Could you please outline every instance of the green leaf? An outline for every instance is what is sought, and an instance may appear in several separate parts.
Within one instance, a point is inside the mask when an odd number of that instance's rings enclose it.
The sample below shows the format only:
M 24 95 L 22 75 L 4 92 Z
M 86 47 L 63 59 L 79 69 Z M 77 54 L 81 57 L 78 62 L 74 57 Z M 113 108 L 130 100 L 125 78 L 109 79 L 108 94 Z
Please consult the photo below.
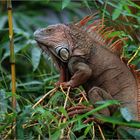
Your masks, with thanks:
M 53 140 L 59 140 L 61 134 L 61 130 L 60 129 L 56 131 L 54 132 L 56 133 L 53 133 L 53 136 L 52 134 L 50 139 Z
M 64 94 L 61 92 L 56 92 L 50 99 L 48 103 L 48 104 L 53 106 L 54 107 L 58 105 L 59 103 L 59 107 L 61 105 L 60 100 L 62 102 L 64 99 Z M 62 111 L 61 109 L 60 111 Z M 63 111 L 63 113 L 64 113 L 64 112 Z
M 23 120 L 21 120 L 25 118 L 20 118 L 20 120 L 17 120 L 16 127 L 16 134 L 17 132 L 16 136 L 17 134 L 17 139 L 25 140 L 24 139 L 24 130 L 22 126 L 23 124 Z
M 26 47 L 26 45 L 25 44 L 21 44 L 17 43 L 15 44 L 14 45 L 14 49 L 15 55 L 17 53 Z M 2 61 L 9 56 L 10 56 L 10 49 L 7 49 L 4 54 L 2 58 Z M 22 37 L 22 39 L 23 39 L 23 38 Z
M 84 136 L 85 136 L 89 133 L 93 126 L 93 124 L 89 125 L 88 125 L 84 132 Z
M 121 139 L 133 139 L 135 138 L 126 131 L 126 130 L 121 127 L 118 127 L 117 130 L 117 132 Z
M 78 131 L 88 126 L 88 124 L 79 123 L 75 125 L 73 129 L 73 131 Z
M 1 23 L 0 24 L 0 29 L 4 29 L 3 28 L 5 25 L 7 21 L 7 16 L 1 16 L 0 19 Z
M 4 89 L 1 89 L 0 92 L 0 113 L 6 113 L 7 111 L 7 106 L 6 108 L 7 104 L 7 100 L 5 100 L 6 98 L 6 94 Z
M 48 110 L 50 111 L 47 111 L 42 115 L 45 119 L 47 116 L 49 122 L 50 121 L 54 121 L 57 125 L 59 123 L 56 117 L 56 116 L 53 115 L 54 111 L 52 110 Z
M 124 5 L 124 9 L 130 14 L 131 14 L 131 10 L 129 9 L 128 5 Z
M 132 116 L 129 111 L 128 108 L 124 107 L 125 108 L 120 108 L 120 111 L 124 119 L 129 122 L 130 121 L 132 120 Z
M 41 130 L 40 126 L 34 126 L 34 130 L 39 134 L 42 136 L 43 136 L 42 130 Z
M 41 52 L 39 48 L 35 47 L 33 49 L 32 47 L 31 55 L 31 59 L 33 67 L 33 71 L 35 71 L 37 69 L 40 62 L 41 56 Z
M 132 0 L 128 0 L 129 5 L 135 8 L 140 9 L 140 6 L 133 1 Z
M 121 118 L 109 116 L 104 116 L 97 114 L 93 115 L 98 119 L 104 122 L 106 122 L 118 125 L 132 127 L 136 128 L 140 128 L 140 122 L 138 121 L 133 121 L 127 122 L 121 119 Z
M 69 4 L 71 0 L 62 0 L 62 10 L 69 5 Z
M 115 9 L 113 12 L 112 16 L 112 20 L 118 19 L 117 18 L 120 16 L 122 8 L 121 6 L 120 9 Z
M 87 8 L 91 11 L 90 6 L 88 2 L 88 0 L 83 0 L 83 1 Z
M 33 87 L 34 86 L 38 86 L 43 84 L 43 82 L 35 80 L 32 80 L 32 81 L 24 83 L 18 84 L 17 83 L 17 87 L 24 87 L 29 86 L 27 87 L 31 86 Z
M 67 112 L 64 107 L 59 107 L 59 110 L 64 116 L 68 118 L 68 116 Z
M 127 128 L 127 132 L 136 139 L 138 139 L 136 140 L 140 139 L 140 130 L 138 129 L 133 128 L 129 128 L 128 130 Z
M 44 109 L 40 106 L 41 107 L 37 107 L 36 110 L 38 112 L 41 114 L 44 114 L 45 113 L 45 109 Z
M 119 37 L 119 36 L 123 37 L 121 36 L 125 36 L 127 35 L 123 32 L 125 31 L 114 31 L 108 34 L 105 34 L 105 37 L 110 38 L 117 36 Z

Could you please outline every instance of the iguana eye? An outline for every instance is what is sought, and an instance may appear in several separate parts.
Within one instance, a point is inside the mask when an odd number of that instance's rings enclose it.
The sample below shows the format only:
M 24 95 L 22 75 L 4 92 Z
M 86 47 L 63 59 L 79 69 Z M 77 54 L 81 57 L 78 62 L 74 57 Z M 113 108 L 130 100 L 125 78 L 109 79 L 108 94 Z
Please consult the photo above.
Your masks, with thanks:
M 47 30 L 46 28 L 46 33 L 50 33 L 54 30 L 52 28 L 48 28 Z
M 53 30 L 51 29 L 46 30 L 50 32 Z
M 56 50 L 56 51 L 58 55 L 63 61 L 67 61 L 69 58 L 69 50 L 66 48 L 59 46 L 61 47 L 57 47 Z

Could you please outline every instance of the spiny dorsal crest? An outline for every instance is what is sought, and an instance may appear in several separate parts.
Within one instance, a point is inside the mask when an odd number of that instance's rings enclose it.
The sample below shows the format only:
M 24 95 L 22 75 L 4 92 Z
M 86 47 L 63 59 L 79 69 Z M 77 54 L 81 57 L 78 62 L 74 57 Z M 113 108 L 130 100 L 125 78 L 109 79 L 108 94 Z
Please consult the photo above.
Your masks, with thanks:
M 87 16 L 77 23 L 75 25 L 81 29 L 86 32 L 92 37 L 93 41 L 100 45 L 105 47 L 111 51 L 118 54 L 119 51 L 119 55 L 122 53 L 120 53 L 124 44 L 124 42 L 127 38 L 126 37 L 122 38 L 118 38 L 120 37 L 116 35 L 117 36 L 110 37 L 110 36 L 115 30 L 114 31 L 113 27 L 107 27 L 105 24 L 106 20 L 104 18 L 100 19 L 98 18 L 97 20 L 98 13 L 98 12 L 92 15 L 88 16 Z

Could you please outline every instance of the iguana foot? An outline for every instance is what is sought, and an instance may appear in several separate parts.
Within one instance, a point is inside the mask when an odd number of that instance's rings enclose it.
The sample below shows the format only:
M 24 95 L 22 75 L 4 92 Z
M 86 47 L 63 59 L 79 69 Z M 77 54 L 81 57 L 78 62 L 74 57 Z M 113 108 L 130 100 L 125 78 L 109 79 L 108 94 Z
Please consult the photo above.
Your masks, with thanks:
M 69 117 L 73 117 L 79 114 L 84 114 L 94 109 L 94 107 L 93 106 L 89 106 L 79 105 L 77 106 L 71 107 L 67 109 L 68 113 L 68 114 Z M 85 124 L 89 123 L 90 122 L 94 122 L 100 124 L 104 123 L 102 122 L 93 116 L 91 114 L 91 116 L 87 118 L 82 122 Z
M 55 84 L 55 85 L 58 89 L 61 85 L 63 89 L 69 89 L 67 88 L 71 87 L 69 82 L 58 82 L 56 83 Z
M 78 106 L 71 107 L 67 109 L 68 113 L 69 118 L 70 117 L 73 117 L 78 114 L 83 114 L 88 112 L 92 110 L 93 108 L 93 106 L 88 106 L 90 107 L 82 105 L 78 105 Z
M 90 90 L 89 90 L 88 94 L 88 98 L 91 103 L 96 107 L 97 106 L 96 103 L 100 101 L 111 100 L 113 99 L 111 95 L 104 90 L 98 87 L 94 87 Z M 112 108 L 114 111 L 114 107 L 111 106 L 111 108 L 106 108 L 102 110 L 99 111 L 99 113 L 107 116 L 111 116 L 110 115 L 112 112 Z

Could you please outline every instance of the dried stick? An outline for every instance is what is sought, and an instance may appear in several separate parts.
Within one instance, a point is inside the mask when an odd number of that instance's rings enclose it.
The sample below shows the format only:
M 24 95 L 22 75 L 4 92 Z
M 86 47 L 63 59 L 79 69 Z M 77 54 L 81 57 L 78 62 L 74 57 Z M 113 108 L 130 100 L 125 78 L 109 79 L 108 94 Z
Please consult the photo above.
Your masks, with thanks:
M 129 60 L 127 65 L 129 65 L 137 55 L 140 50 L 140 45 L 134 54 L 130 59 L 131 60 Z
M 105 140 L 105 138 L 100 126 L 98 125 L 97 125 L 101 135 L 102 139 Z
M 12 132 L 16 127 L 16 125 L 13 125 L 12 127 L 8 132 L 3 139 L 4 140 L 8 139 L 7 138 Z
M 53 93 L 56 92 L 57 88 L 55 88 L 51 90 L 44 95 L 39 101 L 34 104 L 32 108 L 34 109 L 37 105 L 41 103 L 49 94 L 53 92 Z
M 64 104 L 64 108 L 66 108 L 67 102 L 69 97 L 70 87 L 68 89 L 66 94 L 63 89 L 61 85 L 60 87 L 61 89 L 65 94 L 66 96 L 66 98 Z M 64 128 L 63 130 L 62 128 L 61 133 L 60 139 L 63 139 L 64 138 L 63 134 L 64 136 Z M 64 124 L 66 122 L 66 118 L 64 118 L 63 121 Z M 59 124 L 60 126 L 61 120 L 63 117 L 61 117 Z
M 93 124 L 92 131 L 93 133 L 92 140 L 96 139 L 95 138 L 95 128 Z

